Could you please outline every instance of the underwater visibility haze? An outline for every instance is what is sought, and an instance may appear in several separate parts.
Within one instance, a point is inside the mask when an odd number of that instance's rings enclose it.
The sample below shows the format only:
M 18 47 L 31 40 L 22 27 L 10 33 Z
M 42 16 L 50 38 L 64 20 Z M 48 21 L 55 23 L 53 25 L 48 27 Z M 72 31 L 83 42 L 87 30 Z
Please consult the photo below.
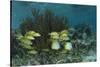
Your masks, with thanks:
M 35 65 L 54 64 L 70 63 L 85 62 L 92 62 L 96 61 L 96 6 L 94 5 L 83 5 L 69 4 L 51 3 L 36 2 L 16 1 L 11 1 L 11 42 L 11 66 Z

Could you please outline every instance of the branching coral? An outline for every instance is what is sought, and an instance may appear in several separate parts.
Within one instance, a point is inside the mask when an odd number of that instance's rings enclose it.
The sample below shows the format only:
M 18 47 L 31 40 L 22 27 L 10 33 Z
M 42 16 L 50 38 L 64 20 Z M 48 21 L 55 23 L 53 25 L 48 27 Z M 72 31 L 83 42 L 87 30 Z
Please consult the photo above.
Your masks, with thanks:
M 43 13 L 39 10 L 37 9 L 33 9 L 32 12 L 33 17 L 31 18 L 26 18 L 23 22 L 22 24 L 21 22 L 20 29 L 22 34 L 24 35 L 26 31 L 27 32 L 31 30 L 35 31 L 41 34 L 41 37 L 39 38 L 37 38 L 37 40 L 31 41 L 36 44 L 32 46 L 34 46 L 40 49 L 49 48 L 50 48 L 50 45 L 48 33 L 53 32 L 54 31 L 59 32 L 67 28 L 68 28 L 68 23 L 66 22 L 68 22 L 67 18 L 63 16 L 59 16 L 55 15 L 55 14 L 52 10 L 48 9 L 45 9 Z
M 87 55 L 87 52 L 89 52 L 91 48 L 91 50 L 96 50 L 96 34 L 92 34 L 91 29 L 88 25 L 84 25 L 84 27 L 82 24 L 77 26 L 75 29 L 74 27 L 70 28 L 70 27 L 67 22 L 68 22 L 66 17 L 62 16 L 58 16 L 54 14 L 52 10 L 47 9 L 42 13 L 39 12 L 41 11 L 37 9 L 33 9 L 32 14 L 34 16 L 23 21 L 23 23 L 21 23 L 20 28 L 19 27 L 20 31 L 19 34 L 16 35 L 16 39 L 13 40 L 16 40 L 17 38 L 19 45 L 28 51 L 23 51 L 24 55 L 22 56 L 26 55 L 26 52 L 30 54 L 35 54 L 30 56 L 33 58 L 31 58 L 32 62 L 30 60 L 30 58 L 28 61 L 24 59 L 25 60 L 21 59 L 21 60 L 29 62 L 31 62 L 30 64 L 35 64 L 33 65 L 42 64 L 61 63 L 78 62 L 83 60 L 82 55 Z M 64 52 L 63 51 L 64 48 L 64 51 L 69 51 L 68 53 Z M 11 43 L 12 45 L 14 44 L 15 46 L 15 43 Z M 20 62 L 19 64 L 21 65 Z M 91 59 L 90 57 L 89 59 Z M 18 47 L 17 48 L 18 50 Z

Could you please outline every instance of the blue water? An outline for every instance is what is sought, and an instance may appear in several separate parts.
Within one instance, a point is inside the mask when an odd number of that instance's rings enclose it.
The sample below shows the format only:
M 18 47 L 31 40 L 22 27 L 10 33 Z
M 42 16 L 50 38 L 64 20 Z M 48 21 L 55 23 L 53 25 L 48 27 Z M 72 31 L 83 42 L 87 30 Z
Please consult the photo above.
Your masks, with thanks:
M 22 20 L 28 17 L 32 17 L 32 15 L 31 10 L 34 8 L 36 8 L 42 11 L 39 13 L 43 12 L 46 8 L 52 9 L 50 10 L 53 10 L 54 13 L 58 15 L 65 16 L 67 17 L 70 25 L 73 26 L 74 26 L 80 23 L 87 23 L 91 26 L 92 30 L 96 31 L 96 6 L 90 5 L 91 6 L 87 5 L 88 6 L 84 5 L 79 5 L 65 4 L 57 4 L 43 3 L 29 2 L 15 1 L 13 1 L 12 4 L 12 28 L 14 29 L 18 28 Z

